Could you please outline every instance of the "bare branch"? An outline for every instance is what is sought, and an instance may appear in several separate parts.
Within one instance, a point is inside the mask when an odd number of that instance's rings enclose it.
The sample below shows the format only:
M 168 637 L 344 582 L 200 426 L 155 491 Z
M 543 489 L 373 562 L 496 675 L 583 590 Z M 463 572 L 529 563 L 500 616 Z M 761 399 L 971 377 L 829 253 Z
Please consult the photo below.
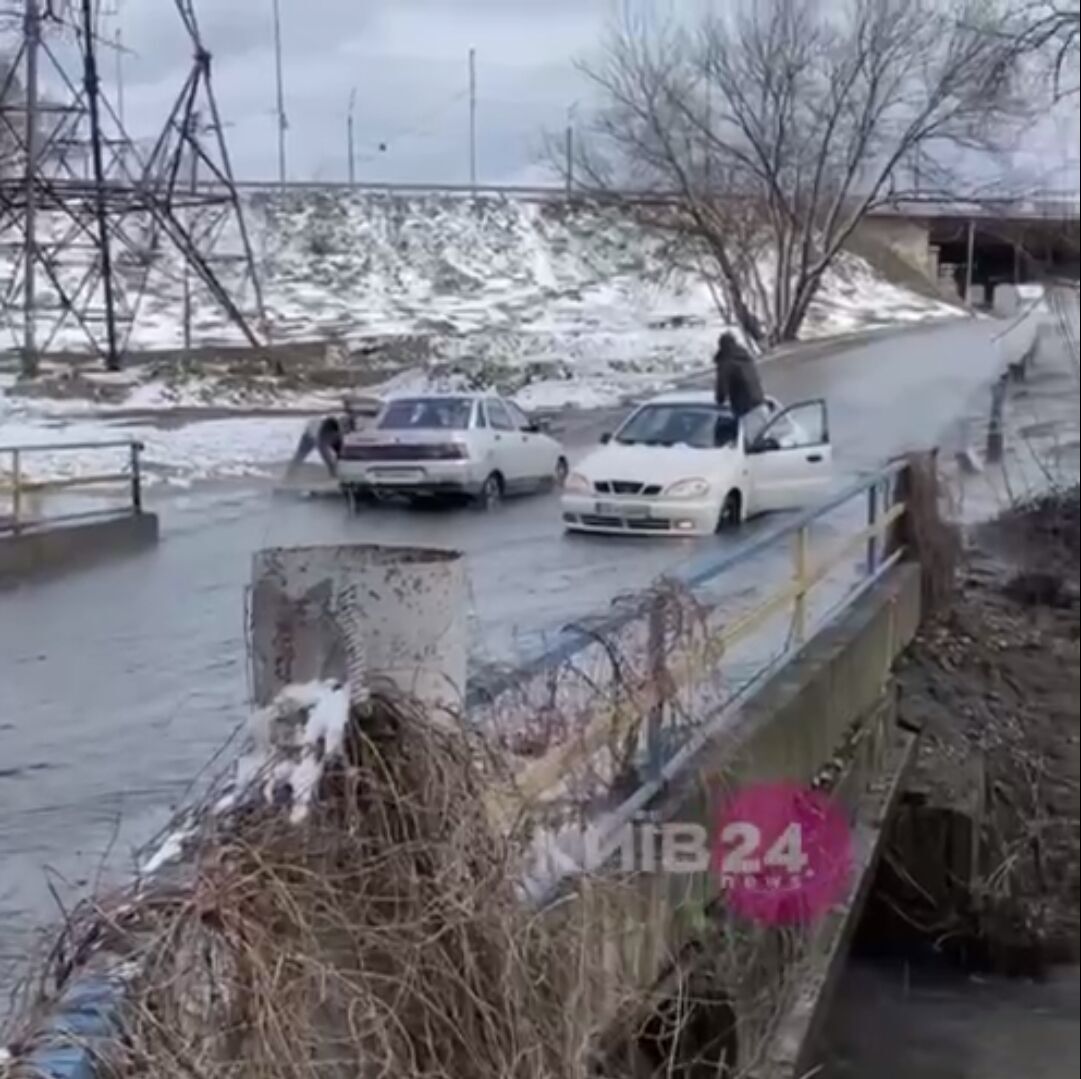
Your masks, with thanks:
M 866 214 L 887 198 L 896 172 L 915 153 L 943 146 L 990 146 L 1018 111 L 1010 18 L 987 0 L 849 0 L 840 8 L 813 0 L 737 0 L 733 6 L 694 25 L 627 17 L 609 31 L 600 60 L 583 66 L 603 103 L 580 146 L 576 173 L 602 189 L 663 192 L 679 201 L 679 209 L 668 211 L 667 227 L 677 224 L 708 253 L 710 266 L 746 334 L 760 344 L 795 337 L 824 274 Z

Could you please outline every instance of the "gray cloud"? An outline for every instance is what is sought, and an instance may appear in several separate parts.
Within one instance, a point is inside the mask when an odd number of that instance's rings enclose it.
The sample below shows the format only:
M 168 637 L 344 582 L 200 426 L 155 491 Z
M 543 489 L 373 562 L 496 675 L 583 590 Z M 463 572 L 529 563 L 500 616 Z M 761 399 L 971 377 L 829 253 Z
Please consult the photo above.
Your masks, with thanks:
M 511 181 L 531 169 L 545 128 L 561 127 L 570 104 L 585 91 L 572 61 L 595 45 L 613 0 L 280 0 L 283 26 L 289 171 L 292 178 L 344 179 L 346 175 L 345 118 L 350 92 L 356 88 L 356 136 L 359 176 L 371 180 L 464 181 L 468 175 L 468 50 L 476 48 L 478 88 L 478 165 L 482 181 Z M 204 40 L 214 57 L 214 80 L 238 173 L 246 178 L 273 178 L 277 166 L 271 0 L 196 0 Z M 133 54 L 124 60 L 128 122 L 134 134 L 149 136 L 159 126 L 190 65 L 190 50 L 169 0 L 128 0 L 122 9 L 124 41 Z
M 629 5 L 656 13 L 695 12 L 718 0 L 280 0 L 284 39 L 289 172 L 292 179 L 342 179 L 346 178 L 345 120 L 350 91 L 357 91 L 355 123 L 359 178 L 376 181 L 464 182 L 468 177 L 468 50 L 476 48 L 478 81 L 478 162 L 481 181 L 508 182 L 538 177 L 542 131 L 562 129 L 571 103 L 588 100 L 590 89 L 572 63 L 599 45 L 607 16 Z M 194 0 L 205 40 L 214 58 L 214 80 L 238 176 L 249 179 L 272 179 L 276 174 L 272 0 Z M 133 136 L 149 138 L 159 130 L 191 64 L 191 48 L 171 0 L 118 0 L 126 53 L 124 58 L 126 117 Z M 989 176 L 1006 164 L 1019 183 L 1027 176 L 1048 175 L 1048 185 L 1077 186 L 1076 104 L 1066 104 L 1064 124 L 1046 116 L 1028 131 L 1024 146 L 979 170 Z M 107 90 L 115 93 L 115 57 L 102 55 Z

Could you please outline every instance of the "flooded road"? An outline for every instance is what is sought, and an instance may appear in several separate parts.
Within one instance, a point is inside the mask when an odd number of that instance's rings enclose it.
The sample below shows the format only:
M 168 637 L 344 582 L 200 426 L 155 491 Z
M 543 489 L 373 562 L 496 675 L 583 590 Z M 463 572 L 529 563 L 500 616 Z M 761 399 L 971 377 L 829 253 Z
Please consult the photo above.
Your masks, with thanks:
M 99 569 L 0 593 L 0 977 L 24 956 L 32 926 L 57 918 L 53 891 L 67 903 L 102 873 L 127 870 L 132 850 L 163 823 L 194 777 L 243 717 L 247 698 L 244 635 L 244 595 L 253 551 L 268 545 L 357 542 L 443 546 L 465 550 L 470 572 L 472 653 L 477 662 L 510 661 L 537 648 L 567 621 L 604 609 L 615 597 L 747 537 L 682 540 L 567 538 L 562 535 L 554 496 L 504 505 L 493 514 L 376 509 L 350 516 L 340 502 L 272 497 L 265 488 L 187 494 L 161 503 L 163 535 L 160 547 Z M 787 402 L 825 395 L 840 475 L 872 467 L 894 452 L 933 444 L 995 375 L 994 321 L 962 321 L 809 359 L 776 361 L 763 371 L 768 391 Z M 572 457 L 601 432 L 580 417 Z

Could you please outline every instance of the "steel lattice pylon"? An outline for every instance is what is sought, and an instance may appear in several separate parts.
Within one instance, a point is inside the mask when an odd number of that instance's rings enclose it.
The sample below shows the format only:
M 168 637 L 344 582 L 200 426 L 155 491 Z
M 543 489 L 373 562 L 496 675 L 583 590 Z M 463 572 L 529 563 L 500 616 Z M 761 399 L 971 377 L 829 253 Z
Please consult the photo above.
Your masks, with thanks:
M 97 55 L 102 41 L 100 0 L 24 0 L 16 44 L 0 84 L 0 314 L 12 334 L 26 374 L 35 373 L 39 357 L 76 325 L 80 338 L 113 369 L 119 369 L 154 274 L 162 274 L 183 290 L 185 343 L 190 345 L 192 286 L 202 287 L 251 345 L 259 345 L 266 326 L 260 284 L 211 81 L 211 57 L 201 39 L 192 0 L 172 0 L 193 48 L 193 64 L 149 153 L 142 152 L 128 136 L 122 120 L 100 84 Z M 61 89 L 63 101 L 43 100 L 40 93 L 44 73 Z M 238 250 L 225 255 L 218 244 L 228 227 Z M 218 270 L 229 262 L 228 284 Z M 66 63 L 65 49 L 79 58 Z

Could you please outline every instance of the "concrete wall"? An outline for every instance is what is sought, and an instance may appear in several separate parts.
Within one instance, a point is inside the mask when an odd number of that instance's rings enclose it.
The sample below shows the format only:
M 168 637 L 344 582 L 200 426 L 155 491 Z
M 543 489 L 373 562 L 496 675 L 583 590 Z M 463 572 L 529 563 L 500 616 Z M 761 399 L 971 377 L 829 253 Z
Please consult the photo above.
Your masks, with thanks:
M 938 272 L 937 250 L 931 247 L 929 228 L 922 222 L 903 218 L 883 217 L 871 217 L 863 220 L 857 227 L 853 236 L 870 242 L 884 245 L 912 268 L 925 275 L 932 281 L 937 280 Z
M 897 729 L 889 686 L 893 661 L 914 637 L 921 617 L 920 571 L 917 564 L 904 562 L 815 638 L 799 658 L 768 680 L 705 746 L 662 802 L 649 808 L 654 819 L 701 823 L 711 830 L 723 798 L 746 783 L 784 779 L 807 786 L 856 731 L 851 752 L 833 789 L 849 813 L 854 832 L 880 827 L 884 817 L 883 776 L 906 758 L 910 736 Z M 678 958 L 716 922 L 709 910 L 723 900 L 713 871 L 700 874 L 639 873 L 628 879 L 617 873 L 594 876 L 575 893 L 577 902 L 560 906 L 560 917 L 580 919 L 585 937 L 603 937 L 603 953 L 595 958 L 590 1025 L 618 1024 L 621 1007 L 651 986 L 662 985 Z M 844 960 L 841 942 L 858 916 L 877 846 L 877 831 L 873 842 L 857 843 L 854 886 L 844 907 L 807 934 L 801 964 L 814 972 L 812 1000 L 801 988 L 795 1036 L 776 1048 L 781 1057 L 755 1071 L 755 1075 L 789 1075 L 785 1060 L 801 1062 L 828 975 Z M 746 1046 L 767 1032 L 756 1028 L 761 1007 L 749 998 L 775 990 L 785 976 L 783 947 L 770 958 L 768 933 L 759 942 L 760 971 L 734 1002 Z M 872 821 L 865 821 L 859 807 L 872 803 Z M 896 782 L 885 783 L 891 798 Z
M 28 528 L 17 533 L 0 533 L 0 587 L 12 586 L 24 580 L 68 569 L 90 565 L 107 558 L 157 543 L 160 523 L 154 513 L 116 516 L 69 524 L 43 525 Z

